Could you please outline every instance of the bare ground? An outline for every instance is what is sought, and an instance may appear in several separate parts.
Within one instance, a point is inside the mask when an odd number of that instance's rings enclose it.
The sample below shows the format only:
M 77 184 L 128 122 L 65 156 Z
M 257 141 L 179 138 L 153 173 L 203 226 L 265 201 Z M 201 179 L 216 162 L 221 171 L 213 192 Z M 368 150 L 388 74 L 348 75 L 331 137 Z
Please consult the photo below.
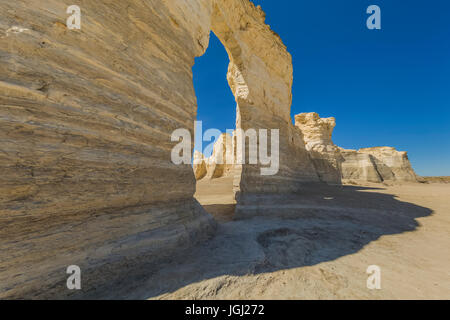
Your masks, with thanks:
M 291 208 L 297 214 L 288 218 L 257 218 L 233 222 L 234 203 L 231 194 L 231 179 L 225 178 L 211 182 L 199 181 L 196 197 L 219 222 L 217 233 L 213 239 L 173 259 L 134 286 L 127 294 L 127 298 L 180 299 L 450 299 L 450 185 L 434 183 L 390 186 L 378 185 L 354 186 L 324 186 L 306 189 L 300 194 L 287 196 L 282 199 L 270 199 L 272 205 L 278 205 Z M 366 286 L 367 277 L 366 270 L 369 265 L 378 265 L 381 269 L 381 290 L 369 290 Z M 261 205 L 265 205 L 268 199 L 261 199 Z M 304 209 L 316 207 L 314 211 Z
M 450 176 L 438 176 L 434 177 L 421 177 L 421 180 L 427 183 L 450 183 Z

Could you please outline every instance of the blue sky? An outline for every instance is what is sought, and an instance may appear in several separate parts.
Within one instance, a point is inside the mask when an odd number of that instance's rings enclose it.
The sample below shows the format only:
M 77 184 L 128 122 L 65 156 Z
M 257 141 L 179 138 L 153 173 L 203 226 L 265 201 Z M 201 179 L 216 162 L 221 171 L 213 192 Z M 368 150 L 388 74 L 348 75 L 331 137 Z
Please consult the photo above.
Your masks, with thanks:
M 343 1 L 321 0 L 255 0 L 267 14 L 266 23 L 281 36 L 293 58 L 294 74 L 292 116 L 302 112 L 317 112 L 323 117 L 335 116 L 337 123 L 333 136 L 334 143 L 342 147 L 354 149 L 376 146 L 392 146 L 408 152 L 412 165 L 419 175 L 450 175 L 450 1 L 442 0 L 414 1 L 394 0 L 349 0 Z M 198 120 L 203 120 L 203 130 L 210 128 L 231 129 L 235 126 L 235 102 L 226 80 L 226 75 L 229 59 L 220 41 L 212 34 L 209 48 L 204 56 L 197 58 L 194 68 L 194 84 L 198 100 Z M 381 30 L 368 30 L 366 26 L 366 8 L 373 3 L 381 8 Z

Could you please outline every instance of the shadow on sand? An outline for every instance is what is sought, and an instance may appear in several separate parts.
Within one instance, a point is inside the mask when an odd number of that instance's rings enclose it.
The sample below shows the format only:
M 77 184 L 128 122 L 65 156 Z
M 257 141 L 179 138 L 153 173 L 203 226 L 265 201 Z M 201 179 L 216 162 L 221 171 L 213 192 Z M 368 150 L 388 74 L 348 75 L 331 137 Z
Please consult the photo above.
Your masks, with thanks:
M 369 243 L 376 240 L 382 236 L 414 231 L 419 225 L 415 218 L 428 216 L 433 213 L 430 209 L 397 200 L 393 195 L 380 193 L 376 189 L 356 186 L 322 186 L 318 188 L 311 188 L 299 194 L 267 199 L 262 198 L 258 200 L 261 204 L 268 203 L 275 205 L 286 206 L 295 211 L 295 218 L 282 218 L 260 217 L 246 220 L 232 221 L 229 215 L 233 211 L 231 205 L 208 206 L 205 208 L 219 215 L 219 221 L 217 233 L 212 239 L 161 264 L 156 268 L 149 267 L 136 273 L 132 279 L 128 278 L 126 283 L 105 294 L 101 294 L 100 298 L 112 298 L 145 299 L 172 292 L 190 284 L 226 275 L 236 276 L 272 272 L 279 270 L 309 266 L 336 259 L 343 256 L 356 253 Z M 302 209 L 304 206 L 316 207 L 314 211 Z

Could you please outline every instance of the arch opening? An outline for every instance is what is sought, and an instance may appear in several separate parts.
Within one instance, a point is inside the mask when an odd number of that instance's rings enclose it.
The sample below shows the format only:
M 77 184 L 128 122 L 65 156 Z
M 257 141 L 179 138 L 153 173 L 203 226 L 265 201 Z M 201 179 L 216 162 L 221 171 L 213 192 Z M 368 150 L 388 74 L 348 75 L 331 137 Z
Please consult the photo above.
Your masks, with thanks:
M 236 124 L 237 111 L 235 98 L 233 94 L 233 85 L 228 78 L 230 60 L 229 53 L 215 34 L 211 30 L 209 45 L 204 55 L 197 58 L 193 70 L 193 78 L 197 101 L 197 117 L 195 127 L 194 159 L 193 168 L 196 181 L 196 190 L 195 197 L 205 209 L 209 213 L 219 222 L 226 222 L 233 219 L 236 203 L 233 185 L 235 179 L 234 172 L 233 157 L 229 155 L 234 153 L 232 139 Z

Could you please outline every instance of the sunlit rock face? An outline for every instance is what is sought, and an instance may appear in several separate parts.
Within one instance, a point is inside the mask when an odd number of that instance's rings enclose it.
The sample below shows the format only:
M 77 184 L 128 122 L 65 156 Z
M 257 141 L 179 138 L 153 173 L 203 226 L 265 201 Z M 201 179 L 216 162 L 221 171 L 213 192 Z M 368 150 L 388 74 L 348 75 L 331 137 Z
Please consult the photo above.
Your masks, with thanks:
M 194 172 L 197 180 L 201 180 L 202 178 L 211 179 L 219 178 L 230 174 L 235 167 L 235 154 L 234 149 L 233 136 L 227 133 L 224 133 L 215 141 L 212 154 L 210 157 L 206 158 L 202 153 L 195 151 L 194 156 Z
M 338 184 L 341 183 L 341 164 L 343 160 L 338 147 L 332 142 L 332 134 L 336 124 L 335 118 L 320 118 L 318 114 L 313 112 L 314 113 L 302 113 L 295 116 L 295 124 L 302 132 L 306 148 L 312 159 L 315 168 L 320 179 L 325 182 Z
M 244 205 L 255 205 L 254 195 L 261 194 L 267 199 L 273 193 L 298 192 L 308 183 L 320 181 L 306 147 L 302 131 L 293 125 L 290 116 L 293 76 L 292 59 L 281 39 L 266 25 L 264 12 L 247 0 L 78 1 L 82 11 L 81 30 L 70 30 L 65 26 L 69 1 L 54 0 L 40 1 L 0 1 L 0 229 L 0 298 L 96 297 L 123 284 L 124 277 L 136 277 L 180 250 L 189 248 L 214 234 L 215 222 L 194 199 L 196 176 L 204 175 L 204 166 L 195 173 L 191 164 L 175 165 L 171 159 L 171 151 L 178 142 L 171 141 L 171 134 L 178 128 L 188 129 L 193 137 L 197 106 L 192 70 L 195 58 L 204 54 L 208 46 L 211 29 L 227 49 L 230 60 L 227 78 L 237 104 L 237 129 L 279 129 L 279 171 L 273 176 L 261 176 L 261 165 L 240 165 L 233 168 L 235 179 L 233 186 L 237 201 L 236 217 L 249 217 Z M 76 265 L 82 269 L 82 291 L 67 291 L 66 267 Z M 332 181 L 325 168 L 318 167 L 324 181 Z M 220 175 L 221 168 L 216 166 L 213 175 Z M 323 139 L 327 155 L 330 144 Z M 260 205 L 258 211 L 270 210 Z
M 38 297 L 93 296 L 126 276 L 131 276 L 179 250 L 189 247 L 213 234 L 215 223 L 194 199 L 195 177 L 191 164 L 175 165 L 171 160 L 171 150 L 178 143 L 171 141 L 171 133 L 178 128 L 187 128 L 193 137 L 197 104 L 191 74 L 195 57 L 201 56 L 208 47 L 210 30 L 214 31 L 227 50 L 230 60 L 227 78 L 237 102 L 237 128 L 280 129 L 280 167 L 277 175 L 266 177 L 260 174 L 260 165 L 244 165 L 237 168 L 235 190 L 240 201 L 255 193 L 274 193 L 298 191 L 304 182 L 319 181 L 304 145 L 301 132 L 291 124 L 290 115 L 292 78 L 292 59 L 281 40 L 264 22 L 265 14 L 248 0 L 81 1 L 81 30 L 69 30 L 66 25 L 68 1 L 50 0 L 43 2 L 26 0 L 0 2 L 0 82 L 0 169 L 0 297 Z M 67 292 L 65 268 L 74 264 L 80 266 L 85 279 L 83 290 Z
M 400 152 L 391 147 L 381 147 L 365 148 L 358 150 L 347 150 L 336 146 L 332 140 L 332 134 L 336 124 L 335 118 L 320 118 L 319 114 L 314 113 L 303 113 L 295 116 L 295 125 L 302 132 L 306 150 L 308 151 L 318 175 L 322 181 L 329 183 L 341 183 L 343 178 L 344 181 L 351 180 L 359 182 L 416 182 L 417 178 L 408 159 L 406 152 Z
M 344 160 L 341 162 L 342 179 L 346 180 L 350 180 L 356 182 L 369 182 L 380 183 L 383 181 L 379 173 L 376 165 L 375 160 L 370 154 L 365 153 L 361 153 L 355 150 L 351 150 L 345 149 L 340 148 L 340 153 Z
M 376 166 L 379 173 L 383 181 L 389 181 L 418 182 L 417 177 L 412 167 L 407 155 L 407 152 L 402 151 L 398 151 L 392 147 L 375 147 L 371 148 L 364 148 L 359 150 L 360 153 L 369 154 L 375 159 Z
M 206 159 L 207 173 L 207 177 L 213 179 L 222 177 L 228 174 L 233 170 L 235 161 L 235 155 L 233 151 L 233 136 L 227 133 L 223 133 L 217 140 L 214 145 L 212 156 Z
M 178 128 L 187 128 L 193 133 L 193 124 L 196 117 L 196 98 L 192 80 L 194 58 L 203 54 L 208 45 L 213 5 L 209 0 L 125 1 L 78 1 L 81 11 L 81 30 L 70 30 L 66 27 L 67 7 L 74 2 L 57 0 L 39 1 L 0 1 L 0 216 L 0 298 L 81 296 L 103 290 L 109 284 L 129 276 L 181 249 L 189 247 L 213 234 L 215 222 L 193 198 L 195 180 L 192 168 L 189 164 L 177 166 L 171 162 L 171 150 L 176 143 L 171 141 L 171 133 Z M 77 264 L 82 270 L 82 291 L 69 291 L 66 286 L 66 267 Z
M 261 165 L 251 165 L 247 164 L 236 169 L 241 171 L 241 181 L 236 192 L 239 199 L 243 200 L 249 195 L 260 193 L 275 193 L 299 191 L 305 182 L 318 181 L 317 175 L 304 145 L 301 134 L 293 125 L 290 115 L 292 96 L 293 71 L 292 58 L 279 36 L 272 31 L 269 26 L 265 24 L 265 14 L 259 7 L 255 7 L 251 1 L 231 0 L 215 1 L 212 22 L 212 29 L 227 50 L 230 60 L 227 77 L 229 85 L 235 97 L 237 106 L 236 128 L 245 130 L 252 129 L 279 129 L 279 143 L 280 165 L 276 175 L 268 176 L 261 176 Z
M 207 174 L 207 169 L 206 162 L 204 156 L 201 152 L 195 150 L 194 154 L 193 163 L 193 167 L 194 173 L 196 180 L 200 180 L 204 178 Z
M 374 147 L 372 148 L 364 148 L 357 151 L 341 149 L 341 154 L 345 160 L 342 163 L 342 178 L 345 180 L 350 180 L 362 182 L 418 182 L 417 177 L 408 159 L 406 152 L 400 152 L 391 147 Z

